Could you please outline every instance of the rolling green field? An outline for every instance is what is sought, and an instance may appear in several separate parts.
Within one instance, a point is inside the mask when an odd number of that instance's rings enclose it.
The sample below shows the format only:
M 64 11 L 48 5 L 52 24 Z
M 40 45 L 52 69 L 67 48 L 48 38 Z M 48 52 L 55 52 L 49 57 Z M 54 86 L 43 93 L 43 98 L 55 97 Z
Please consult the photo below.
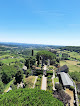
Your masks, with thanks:
M 0 62 L 7 64 L 8 64 L 12 62 L 23 60 L 25 59 L 23 58 L 7 58 L 9 59 L 4 59 Z
M 80 54 L 76 52 L 69 52 L 68 55 L 69 53 L 70 57 L 75 58 L 78 60 L 80 60 Z
M 12 57 L 14 56 L 6 55 L 2 55 L 1 57 L 0 55 L 0 59 L 5 58 Z
M 21 61 L 25 61 L 25 59 L 21 57 L 14 58 L 13 56 L 7 55 L 2 55 L 4 56 L 0 56 L 0 62 L 1 62 L 5 64 L 9 65 L 9 63 L 13 63 L 18 62 L 21 60 Z
M 70 57 L 70 58 L 74 58 L 78 60 L 80 60 L 80 54 L 76 52 L 71 52 L 66 50 L 62 51 L 58 50 L 58 53 L 65 53 L 71 56 Z M 61 57 L 61 54 L 60 55 Z
M 80 62 L 68 60 L 64 60 L 66 61 L 60 61 L 60 64 L 61 66 L 66 65 L 70 68 L 69 69 L 70 72 L 77 71 L 79 72 L 80 70 L 80 65 L 76 65 L 79 63 L 80 63 Z

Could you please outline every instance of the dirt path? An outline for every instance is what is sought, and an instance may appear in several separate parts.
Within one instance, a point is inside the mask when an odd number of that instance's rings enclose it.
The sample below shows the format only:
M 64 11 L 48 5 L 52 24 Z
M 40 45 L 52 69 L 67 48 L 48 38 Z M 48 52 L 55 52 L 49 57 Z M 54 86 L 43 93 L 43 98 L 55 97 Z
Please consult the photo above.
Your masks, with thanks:
M 42 79 L 42 83 L 41 88 L 42 90 L 46 90 L 47 84 L 47 78 L 43 75 Z
M 53 69 L 53 72 L 52 80 L 53 86 L 53 90 L 55 90 L 54 80 L 55 76 L 55 73 Z
M 70 102 L 70 106 L 74 106 L 73 102 L 74 104 L 74 96 L 73 91 L 72 91 L 68 89 L 66 89 L 65 91 L 69 96 L 70 94 L 71 99 Z

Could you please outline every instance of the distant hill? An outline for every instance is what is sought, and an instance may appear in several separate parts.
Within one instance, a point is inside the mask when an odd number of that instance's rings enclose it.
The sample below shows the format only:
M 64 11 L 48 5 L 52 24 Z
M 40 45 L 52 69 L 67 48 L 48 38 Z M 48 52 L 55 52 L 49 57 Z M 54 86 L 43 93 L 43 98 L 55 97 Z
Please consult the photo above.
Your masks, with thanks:
M 73 51 L 78 52 L 80 52 L 80 46 L 66 46 L 64 47 L 60 47 L 61 50 L 64 51 L 62 50 L 67 50 L 73 52 Z
M 33 48 L 49 48 L 56 49 L 61 47 L 63 46 L 54 45 L 50 45 L 38 44 L 30 44 L 22 43 L 18 43 L 6 42 L 0 42 L 0 46 L 3 45 L 13 47 L 17 47 L 15 46 L 20 47 Z

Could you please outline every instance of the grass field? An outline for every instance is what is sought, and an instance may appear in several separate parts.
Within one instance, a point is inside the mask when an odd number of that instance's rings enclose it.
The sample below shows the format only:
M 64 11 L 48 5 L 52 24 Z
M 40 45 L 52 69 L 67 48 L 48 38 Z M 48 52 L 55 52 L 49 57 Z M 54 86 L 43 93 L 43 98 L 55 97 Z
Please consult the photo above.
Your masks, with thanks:
M 33 76 L 29 76 L 28 78 L 23 77 L 25 78 L 23 79 L 26 84 L 26 88 L 32 88 L 34 84 L 35 78 L 37 77 Z
M 38 51 L 39 50 L 34 50 L 34 55 L 36 55 Z
M 55 79 L 54 77 L 54 84 L 57 82 L 59 82 L 59 80 L 57 76 Z
M 69 53 L 70 57 L 75 58 L 78 60 L 80 60 L 80 54 L 76 52 L 69 52 L 68 55 Z
M 1 57 L 0 55 L 0 59 L 8 57 L 13 57 L 9 55 L 2 55 Z
M 71 52 L 66 50 L 62 51 L 58 50 L 58 52 L 61 58 L 61 54 L 59 53 L 68 53 L 66 54 L 70 55 L 71 58 L 77 58 L 75 59 L 80 60 L 80 54 L 76 52 Z
M 8 90 L 10 86 L 13 82 L 15 79 L 13 77 L 13 81 L 12 79 L 6 86 L 5 84 L 4 92 L 8 92 L 6 91 Z
M 60 66 L 67 65 L 69 68 L 70 73 L 71 72 L 76 71 L 80 71 L 80 66 L 76 64 L 79 63 L 80 63 L 80 62 L 68 60 L 64 60 L 66 61 L 60 61 Z
M 0 60 L 1 62 L 7 64 L 8 66 L 10 62 L 11 64 L 13 62 L 14 64 L 15 61 L 20 62 L 18 61 L 23 60 L 24 62 L 24 58 L 18 57 L 20 58 L 11 58 Z

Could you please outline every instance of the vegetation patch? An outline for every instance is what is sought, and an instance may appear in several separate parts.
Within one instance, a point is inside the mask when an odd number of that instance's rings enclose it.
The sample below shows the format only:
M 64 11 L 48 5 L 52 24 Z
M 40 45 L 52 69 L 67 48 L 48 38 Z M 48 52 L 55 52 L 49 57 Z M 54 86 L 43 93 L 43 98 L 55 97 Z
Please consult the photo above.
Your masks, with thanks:
M 12 83 L 14 82 L 15 78 L 12 79 L 14 80 L 12 80 L 7 84 L 6 85 L 4 89 L 4 92 L 8 92 L 7 91 Z
M 54 84 L 57 83 L 59 83 L 59 80 L 57 76 L 55 79 L 54 77 Z
M 51 80 L 52 76 L 48 75 L 50 76 L 47 76 L 47 90 L 53 91 L 53 87 L 52 78 Z
M 5 95 L 0 95 L 0 105 L 3 106 L 1 105 L 8 106 L 15 106 L 13 105 L 18 106 L 64 106 L 62 102 L 52 96 L 49 92 L 37 89 L 20 89 L 12 91 L 11 91 L 7 93 L 3 94 Z
M 60 61 L 60 65 L 62 66 L 66 64 L 69 68 L 70 73 L 71 72 L 78 71 L 79 73 L 80 69 L 80 67 L 76 64 L 79 62 L 68 60 L 64 60 L 66 61 Z
M 78 81 L 76 82 L 80 82 L 80 72 L 74 71 L 76 72 L 69 72 L 69 74 L 73 80 Z
M 28 88 L 32 88 L 34 84 L 35 78 L 37 77 L 33 76 L 29 76 L 28 78 L 24 78 L 25 87 Z
M 42 75 L 38 75 L 38 77 L 37 81 L 35 85 L 35 88 L 41 89 L 41 87 Z

